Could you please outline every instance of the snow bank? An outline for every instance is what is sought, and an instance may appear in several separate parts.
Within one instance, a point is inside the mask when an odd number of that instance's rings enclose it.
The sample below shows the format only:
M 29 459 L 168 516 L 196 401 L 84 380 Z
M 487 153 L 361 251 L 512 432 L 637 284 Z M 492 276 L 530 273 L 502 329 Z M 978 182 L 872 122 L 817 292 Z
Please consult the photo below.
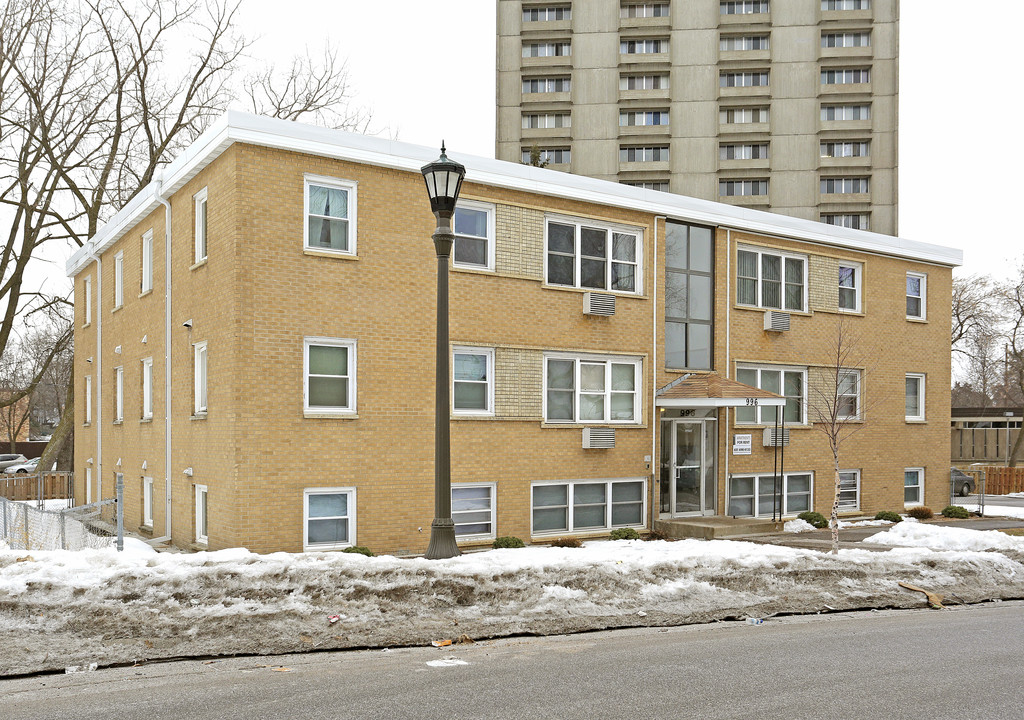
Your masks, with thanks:
M 909 523 L 905 522 L 896 525 L 889 530 L 866 538 L 862 542 L 889 546 L 924 547 L 939 550 L 962 551 L 1012 550 L 1024 552 L 1024 537 L 1014 537 L 998 531 L 981 531 L 963 528 L 948 527 L 919 523 Z
M 987 499 L 985 505 L 983 515 L 987 517 L 1005 517 L 1020 518 L 1024 519 L 1024 507 L 1016 506 L 999 505 L 991 502 Z
M 813 525 L 804 520 L 798 518 L 793 520 L 787 521 L 784 525 L 784 531 L 788 533 L 798 533 L 812 531 L 816 529 Z

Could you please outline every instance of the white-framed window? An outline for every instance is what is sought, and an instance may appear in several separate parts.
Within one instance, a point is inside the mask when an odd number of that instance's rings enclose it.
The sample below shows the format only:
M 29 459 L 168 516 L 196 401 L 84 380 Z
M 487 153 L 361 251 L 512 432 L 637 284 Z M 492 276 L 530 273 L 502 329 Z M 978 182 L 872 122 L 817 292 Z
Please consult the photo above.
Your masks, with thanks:
M 461 199 L 456 206 L 453 222 L 455 238 L 452 253 L 452 261 L 454 266 L 475 269 L 494 270 L 495 238 L 495 205 L 488 203 Z
M 806 257 L 781 251 L 747 247 L 743 247 L 737 250 L 737 303 L 741 305 L 798 312 L 805 310 L 807 288 Z
M 142 419 L 152 419 L 153 415 L 153 357 L 142 359 Z
M 619 90 L 648 90 L 667 89 L 669 86 L 669 76 L 665 74 L 625 74 L 620 76 Z
M 565 147 L 560 148 L 540 148 L 537 160 L 545 164 L 567 164 L 571 162 L 571 148 Z M 530 164 L 532 160 L 532 148 L 522 148 L 522 158 L 523 164 Z
M 522 116 L 522 129 L 544 129 L 567 128 L 571 127 L 571 113 L 566 112 L 564 113 L 524 113 Z
M 669 162 L 669 146 L 630 146 L 628 147 L 620 147 L 619 156 L 620 162 Z
M 669 17 L 669 3 L 633 3 L 622 5 L 620 9 L 620 18 L 636 18 L 665 17 Z
M 920 373 L 907 373 L 905 377 L 905 384 L 906 388 L 905 397 L 905 417 L 906 421 L 925 421 L 925 375 Z
M 321 550 L 338 549 L 356 545 L 356 488 L 305 488 L 303 495 L 303 550 Z
M 767 123 L 769 120 L 769 108 L 765 106 L 753 107 L 723 108 L 719 112 L 721 124 L 748 124 Z
M 91 275 L 84 277 L 84 286 L 83 290 L 84 298 L 84 325 L 87 326 L 91 323 L 92 311 L 92 280 Z
M 85 378 L 85 424 L 89 425 L 92 421 L 92 376 L 88 374 Z
M 724 36 L 720 38 L 720 51 L 744 51 L 769 50 L 769 36 L 764 34 L 757 35 L 729 36 Z
M 922 320 L 926 318 L 926 295 L 927 275 L 920 273 L 908 272 L 906 276 L 906 317 L 912 319 L 920 319 Z
M 305 248 L 319 251 L 345 255 L 356 255 L 357 205 L 357 186 L 355 182 L 306 174 L 304 178 L 305 214 Z
M 356 410 L 356 340 L 345 339 L 308 337 L 304 339 L 304 411 L 308 414 L 354 414 Z
M 904 473 L 904 501 L 905 507 L 923 505 L 924 468 L 919 467 L 917 468 L 905 468 Z
M 757 179 L 753 180 L 719 180 L 719 196 L 724 197 L 767 196 L 769 183 L 767 179 Z
M 562 286 L 633 293 L 641 293 L 641 280 L 642 235 L 640 230 L 610 226 L 562 217 L 549 217 L 545 225 L 545 276 L 548 284 Z
M 767 159 L 769 156 L 769 143 L 729 143 L 720 145 L 720 160 L 738 160 Z
M 664 368 L 680 369 L 709 370 L 713 367 L 714 306 L 714 237 L 711 229 L 670 220 L 665 223 L 664 362 Z
M 734 475 L 729 478 L 728 514 L 733 516 L 752 517 L 769 517 L 780 510 L 782 515 L 795 515 L 813 508 L 813 473 L 796 472 L 783 474 L 777 477 L 771 473 Z M 779 497 L 777 497 L 777 481 Z
M 145 293 L 153 290 L 153 231 L 149 230 L 142 236 L 141 253 L 141 275 L 140 292 Z
M 618 527 L 642 527 L 644 522 L 646 493 L 644 480 L 631 478 L 611 480 L 578 480 L 565 482 L 533 484 L 531 488 L 531 535 L 540 535 L 573 532 L 596 531 Z
M 143 526 L 152 528 L 153 524 L 153 514 L 154 482 L 152 477 L 143 477 L 143 491 L 142 495 L 143 503 Z
M 540 42 L 538 43 L 524 43 L 522 47 L 522 57 L 526 58 L 535 57 L 550 57 L 567 56 L 571 55 L 571 42 Z
M 113 422 L 118 423 L 123 422 L 123 415 L 124 397 L 123 392 L 124 388 L 123 377 L 123 367 L 114 367 L 114 417 Z
M 838 507 L 839 511 L 854 511 L 860 509 L 860 484 L 861 470 L 839 470 L 839 477 L 840 484 L 839 491 L 839 500 Z
M 869 192 L 869 178 L 865 177 L 837 177 L 833 178 L 820 178 L 820 194 L 864 194 Z
M 771 392 L 785 397 L 786 402 L 783 418 L 787 424 L 805 424 L 807 370 L 803 368 L 772 366 L 738 366 L 736 370 L 736 380 L 747 385 Z M 774 425 L 776 421 L 776 408 L 772 406 L 759 405 L 736 407 L 735 420 L 736 424 L 755 424 Z
M 870 46 L 870 32 L 864 31 L 860 32 L 821 33 L 821 48 L 837 48 L 866 47 Z
M 837 420 L 856 420 L 860 418 L 861 405 L 860 400 L 861 374 L 859 370 L 847 369 L 839 369 L 837 380 Z
M 823 69 L 820 74 L 821 85 L 840 85 L 870 83 L 870 68 L 859 68 L 857 69 Z
M 208 189 L 204 187 L 193 196 L 194 204 L 194 262 L 198 263 L 206 259 L 208 255 Z
M 869 141 L 820 141 L 820 157 L 825 158 L 864 157 L 869 157 Z
M 821 120 L 830 122 L 833 121 L 845 121 L 866 120 L 870 119 L 870 104 L 841 104 L 839 105 L 821 105 Z
M 769 4 L 768 0 L 720 0 L 720 14 L 725 15 L 756 14 L 769 13 Z
M 552 93 L 567 92 L 571 92 L 571 79 L 568 77 L 557 77 L 545 78 L 523 78 L 522 94 Z
M 720 87 L 726 88 L 741 87 L 765 87 L 769 85 L 769 71 L 746 71 L 744 72 L 724 72 L 720 73 Z
M 637 40 L 624 40 L 620 41 L 620 54 L 649 54 L 668 53 L 668 39 L 639 39 Z
M 199 544 L 207 544 L 209 540 L 208 529 L 208 489 L 206 485 L 197 485 L 194 486 L 195 490 L 195 541 Z
M 204 415 L 208 409 L 207 397 L 208 373 L 208 361 L 207 342 L 203 341 L 194 344 L 194 415 Z
M 820 217 L 821 222 L 835 226 L 863 230 L 869 230 L 870 213 L 845 213 L 833 214 L 822 214 Z
M 627 186 L 659 191 L 664 192 L 669 192 L 669 180 L 658 180 L 650 181 L 646 180 L 644 181 L 620 181 L 620 184 Z
M 669 112 L 666 110 L 641 110 L 631 111 L 621 111 L 619 117 L 619 126 L 665 126 L 669 124 Z
M 114 308 L 120 308 L 123 304 L 123 280 L 124 258 L 124 251 L 116 253 L 114 260 Z
M 575 356 L 564 354 L 547 354 L 544 360 L 544 418 L 547 423 L 639 423 L 640 416 L 641 359 L 632 357 L 615 357 L 591 355 Z
M 523 8 L 523 22 L 537 22 L 571 20 L 571 6 L 553 6 L 551 7 Z
M 853 312 L 859 312 L 861 308 L 862 266 L 858 263 L 852 263 L 840 262 L 838 276 L 838 309 Z
M 459 415 L 494 415 L 494 348 L 466 347 L 454 347 L 453 352 L 453 376 L 452 413 Z
M 496 504 L 495 499 L 496 487 L 495 483 L 458 483 L 451 486 L 451 508 L 457 540 L 493 539 L 496 534 Z
M 870 0 L 821 0 L 821 11 L 840 11 L 865 10 L 870 8 Z

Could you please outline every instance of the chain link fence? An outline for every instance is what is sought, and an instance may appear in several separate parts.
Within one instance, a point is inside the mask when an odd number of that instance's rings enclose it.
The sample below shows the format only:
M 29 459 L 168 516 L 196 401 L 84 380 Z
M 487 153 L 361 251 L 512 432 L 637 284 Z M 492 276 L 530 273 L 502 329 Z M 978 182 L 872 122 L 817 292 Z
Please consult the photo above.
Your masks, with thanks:
M 956 468 L 950 468 L 950 505 L 958 505 L 970 512 L 980 515 L 984 514 L 986 495 L 986 473 L 984 468 L 966 470 L 962 471 Z

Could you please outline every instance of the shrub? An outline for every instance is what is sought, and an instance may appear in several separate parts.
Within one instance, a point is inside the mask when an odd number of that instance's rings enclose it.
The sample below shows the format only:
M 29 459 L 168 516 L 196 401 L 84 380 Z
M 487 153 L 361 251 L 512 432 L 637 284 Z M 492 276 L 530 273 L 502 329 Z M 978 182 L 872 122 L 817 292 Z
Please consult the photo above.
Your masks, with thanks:
M 951 506 L 946 507 L 941 511 L 941 515 L 948 518 L 965 519 L 969 517 L 970 513 L 962 506 Z
M 639 534 L 634 528 L 616 528 L 610 534 L 611 540 L 636 540 L 641 538 Z
M 926 506 L 918 506 L 911 508 L 907 511 L 907 515 L 918 520 L 925 520 L 933 518 L 934 514 L 930 508 Z
M 796 517 L 807 522 L 817 529 L 821 529 L 828 526 L 828 520 L 820 513 L 812 511 L 806 511 L 801 513 Z
M 559 537 L 552 541 L 551 545 L 554 547 L 567 548 L 578 548 L 582 547 L 582 542 L 579 538 L 573 537 Z
M 513 548 L 522 548 L 526 546 L 520 538 L 512 536 L 501 536 L 503 537 L 498 537 L 493 541 L 492 546 L 494 549 Z
M 351 546 L 342 550 L 342 552 L 349 553 L 354 553 L 361 554 L 368 557 L 373 557 L 374 553 L 367 547 L 363 546 Z
M 656 530 L 652 530 L 649 534 L 642 538 L 646 541 L 664 541 L 671 539 L 666 535 Z
M 876 520 L 883 520 L 895 523 L 900 523 L 903 519 L 901 515 L 892 511 L 879 511 L 874 518 Z

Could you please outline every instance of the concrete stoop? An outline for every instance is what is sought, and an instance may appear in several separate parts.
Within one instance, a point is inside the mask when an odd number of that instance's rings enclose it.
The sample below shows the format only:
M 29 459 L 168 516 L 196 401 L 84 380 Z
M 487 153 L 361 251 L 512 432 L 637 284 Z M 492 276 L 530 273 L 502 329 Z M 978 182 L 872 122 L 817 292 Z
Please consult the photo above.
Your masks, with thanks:
M 750 518 L 715 517 L 678 518 L 654 521 L 654 530 L 670 538 L 688 538 L 711 539 L 779 532 L 783 530 L 784 522 Z

